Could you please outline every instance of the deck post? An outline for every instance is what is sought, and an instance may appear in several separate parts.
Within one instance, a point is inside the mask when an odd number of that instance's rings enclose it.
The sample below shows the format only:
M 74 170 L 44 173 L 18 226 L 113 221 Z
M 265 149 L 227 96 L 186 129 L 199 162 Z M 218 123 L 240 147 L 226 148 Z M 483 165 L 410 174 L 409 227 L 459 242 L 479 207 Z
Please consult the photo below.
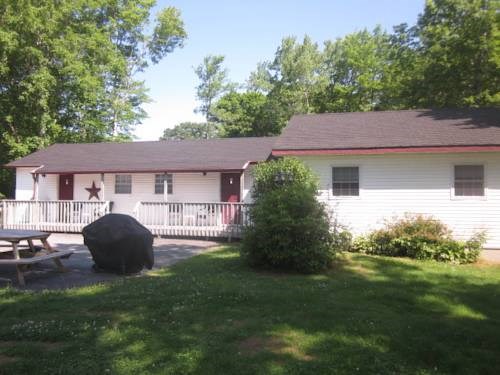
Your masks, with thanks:
M 6 229 L 7 221 L 7 202 L 4 200 L 2 200 L 2 228 L 5 229 Z
M 32 174 L 33 182 L 33 193 L 32 200 L 38 201 L 39 197 L 39 175 L 38 173 L 34 173 Z
M 167 172 L 164 172 L 163 178 L 164 200 L 166 202 L 168 202 L 168 185 L 167 176 Z
M 104 173 L 101 173 L 100 178 L 101 197 L 101 201 L 105 201 L 105 186 L 104 177 Z

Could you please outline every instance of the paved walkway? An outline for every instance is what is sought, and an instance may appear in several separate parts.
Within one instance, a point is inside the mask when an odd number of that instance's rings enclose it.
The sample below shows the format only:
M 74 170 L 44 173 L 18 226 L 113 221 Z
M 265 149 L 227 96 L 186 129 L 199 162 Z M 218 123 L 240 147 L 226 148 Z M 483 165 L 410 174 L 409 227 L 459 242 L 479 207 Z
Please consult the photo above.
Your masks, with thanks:
M 83 243 L 83 237 L 79 234 L 53 234 L 48 238 L 52 246 L 59 249 L 70 249 L 75 251 L 69 259 L 61 260 L 69 272 L 59 273 L 55 268 L 53 262 L 49 261 L 35 265 L 32 271 L 25 274 L 26 284 L 25 289 L 33 290 L 54 289 L 62 289 L 77 286 L 83 286 L 116 279 L 122 277 L 138 277 L 136 276 L 124 276 L 108 273 L 97 273 L 92 270 L 93 261 L 90 253 Z M 217 242 L 196 240 L 172 239 L 155 238 L 154 247 L 155 263 L 153 269 L 156 269 L 169 266 L 180 261 L 208 250 L 219 244 Z M 12 280 L 12 285 L 18 288 L 15 267 L 8 265 L 0 265 L 0 277 Z M 144 270 L 140 275 L 148 270 Z

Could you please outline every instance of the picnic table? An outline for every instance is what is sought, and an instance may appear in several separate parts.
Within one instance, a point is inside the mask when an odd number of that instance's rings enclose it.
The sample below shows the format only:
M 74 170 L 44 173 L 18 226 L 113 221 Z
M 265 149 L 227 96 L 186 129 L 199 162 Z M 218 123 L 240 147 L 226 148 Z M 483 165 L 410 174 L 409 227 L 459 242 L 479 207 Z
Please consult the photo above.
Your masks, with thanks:
M 20 285 L 25 286 L 24 273 L 30 265 L 47 260 L 53 260 L 58 269 L 62 272 L 66 271 L 60 259 L 71 255 L 74 250 L 66 250 L 60 251 L 53 248 L 48 241 L 49 233 L 37 231 L 25 230 L 10 230 L 0 229 L 0 241 L 9 242 L 12 248 L 5 250 L 0 250 L 1 253 L 12 253 L 11 259 L 0 259 L 0 264 L 11 264 L 16 266 L 18 280 Z M 27 241 L 29 252 L 29 257 L 21 257 L 20 248 L 20 241 Z M 43 250 L 39 252 L 34 243 L 35 240 L 39 240 L 43 246 Z

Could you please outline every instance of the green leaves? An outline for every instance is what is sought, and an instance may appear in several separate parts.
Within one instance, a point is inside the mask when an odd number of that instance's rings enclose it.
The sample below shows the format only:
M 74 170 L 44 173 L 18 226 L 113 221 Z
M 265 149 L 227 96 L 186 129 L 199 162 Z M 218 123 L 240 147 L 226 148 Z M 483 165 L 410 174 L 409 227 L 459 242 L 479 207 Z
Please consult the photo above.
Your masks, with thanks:
M 163 135 L 159 140 L 178 140 L 193 139 L 214 138 L 218 136 L 219 130 L 216 124 L 212 123 L 202 123 L 186 122 L 182 122 L 173 128 L 169 128 L 165 129 Z
M 243 93 L 231 92 L 222 97 L 215 105 L 212 112 L 215 119 L 221 126 L 221 132 L 223 136 L 230 137 L 255 136 L 264 136 L 273 134 L 274 130 L 269 128 L 264 115 L 264 108 L 267 102 L 265 95 L 257 92 L 247 92 Z
M 266 104 L 262 106 L 264 115 L 262 122 L 271 134 L 277 134 L 293 114 L 303 113 L 342 112 L 437 107 L 495 106 L 500 104 L 500 17 L 498 0 L 428 0 L 416 26 L 409 27 L 405 24 L 396 25 L 391 34 L 378 27 L 371 31 L 365 30 L 352 33 L 338 39 L 325 41 L 322 50 L 306 36 L 301 43 L 294 37 L 285 37 L 277 49 L 273 60 L 260 63 L 248 79 L 248 90 L 266 94 Z M 246 128 L 245 120 L 239 120 L 237 124 L 232 120 L 232 130 Z
M 159 12 L 156 18 L 156 25 L 151 39 L 148 45 L 152 61 L 155 63 L 159 62 L 166 54 L 172 52 L 177 47 L 183 47 L 184 40 L 187 38 L 187 34 L 184 28 L 184 24 L 181 19 L 181 15 L 179 10 L 173 7 L 168 7 Z
M 93 142 L 112 139 L 130 139 L 133 129 L 146 115 L 141 105 L 148 100 L 143 82 L 135 79 L 135 73 L 144 70 L 150 62 L 156 63 L 167 54 L 182 46 L 186 35 L 179 11 L 171 7 L 158 12 L 151 36 L 145 32 L 154 0 L 113 1 L 99 0 L 65 0 L 40 2 L 8 0 L 0 2 L 0 165 L 55 142 Z M 0 190 L 7 191 L 7 180 L 0 176 Z
M 195 72 L 200 82 L 196 89 L 196 97 L 202 103 L 195 111 L 203 114 L 206 118 L 207 122 L 211 121 L 212 109 L 215 100 L 223 94 L 235 88 L 233 84 L 228 79 L 228 70 L 223 66 L 224 56 L 220 55 L 209 55 L 204 58 L 202 63 L 195 68 Z
M 312 171 L 298 160 L 293 158 L 284 158 L 260 164 L 254 169 L 254 187 L 252 193 L 254 203 L 250 210 L 251 225 L 246 229 L 241 251 L 243 256 L 253 265 L 309 273 L 319 272 L 330 267 L 339 243 L 336 239 L 336 235 L 330 231 L 330 225 L 328 213 L 325 206 L 316 199 L 317 185 L 317 180 Z
M 425 11 L 418 20 L 417 32 L 421 42 L 420 46 L 422 69 L 422 80 L 417 88 L 419 105 L 443 107 L 484 106 L 500 104 L 500 77 L 498 73 L 500 69 L 499 32 L 499 19 L 498 10 L 500 3 L 496 0 L 429 0 L 426 4 Z

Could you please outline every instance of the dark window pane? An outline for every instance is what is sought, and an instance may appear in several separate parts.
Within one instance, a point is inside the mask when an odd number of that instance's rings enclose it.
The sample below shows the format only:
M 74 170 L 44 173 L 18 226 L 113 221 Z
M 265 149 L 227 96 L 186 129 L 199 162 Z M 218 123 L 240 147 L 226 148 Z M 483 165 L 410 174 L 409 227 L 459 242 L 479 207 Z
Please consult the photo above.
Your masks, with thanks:
M 461 166 L 455 166 L 455 179 L 478 180 L 478 179 L 483 180 L 484 178 L 484 166 L 480 165 L 465 165 Z
M 455 192 L 455 196 L 484 196 L 484 165 L 462 165 L 460 166 L 455 166 L 454 170 L 455 174 L 454 182 Z
M 172 180 L 173 182 L 172 175 L 170 174 L 156 174 L 155 177 L 155 194 L 163 194 L 164 192 L 164 182 L 166 179 L 167 183 L 167 193 L 172 195 L 173 191 L 173 185 Z
M 132 182 L 131 175 L 115 175 L 115 194 L 130 194 L 131 192 L 131 188 Z
M 359 196 L 359 167 L 333 167 L 332 170 L 332 191 L 334 196 Z

